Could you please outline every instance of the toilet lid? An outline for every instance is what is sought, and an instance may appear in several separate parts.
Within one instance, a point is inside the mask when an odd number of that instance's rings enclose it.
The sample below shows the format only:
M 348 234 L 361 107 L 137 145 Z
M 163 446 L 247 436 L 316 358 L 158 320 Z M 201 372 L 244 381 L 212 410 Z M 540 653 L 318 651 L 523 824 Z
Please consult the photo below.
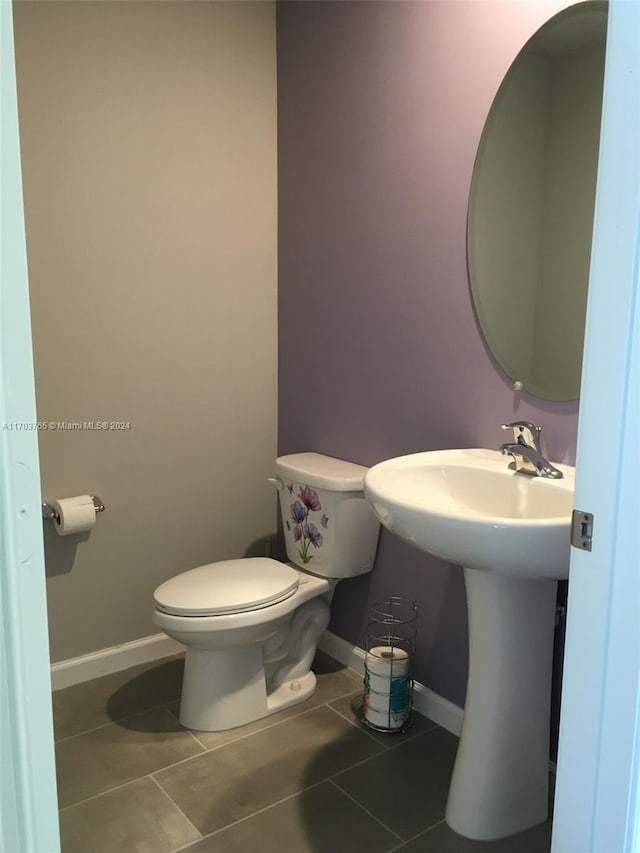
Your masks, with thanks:
M 268 558 L 248 558 L 207 564 L 175 576 L 158 587 L 153 595 L 158 608 L 171 614 L 195 616 L 218 615 L 250 611 L 275 604 L 293 595 L 298 586 L 299 576 L 297 571 L 282 563 Z

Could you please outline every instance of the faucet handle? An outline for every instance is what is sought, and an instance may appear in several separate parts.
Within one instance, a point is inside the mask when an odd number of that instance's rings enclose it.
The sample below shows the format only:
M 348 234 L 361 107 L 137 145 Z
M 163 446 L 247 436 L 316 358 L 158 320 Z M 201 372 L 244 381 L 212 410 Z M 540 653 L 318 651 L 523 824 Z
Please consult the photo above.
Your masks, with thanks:
M 501 429 L 506 430 L 513 429 L 514 437 L 515 442 L 522 445 L 527 445 L 540 451 L 540 439 L 542 428 L 528 421 L 519 420 L 506 424 L 501 424 Z

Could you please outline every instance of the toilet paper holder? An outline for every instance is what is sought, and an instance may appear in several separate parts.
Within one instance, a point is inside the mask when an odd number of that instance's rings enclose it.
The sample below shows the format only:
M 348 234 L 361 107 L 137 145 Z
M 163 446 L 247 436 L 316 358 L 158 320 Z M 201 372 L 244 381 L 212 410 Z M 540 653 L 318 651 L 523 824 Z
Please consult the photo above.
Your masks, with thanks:
M 42 518 L 45 520 L 59 521 L 59 517 L 52 505 L 48 503 L 42 503 Z M 96 514 L 105 511 L 105 506 L 102 500 L 98 496 L 90 496 L 93 503 Z
M 413 724 L 413 664 L 416 648 L 417 606 L 414 602 L 398 596 L 391 596 L 387 601 L 376 603 L 370 607 L 367 624 L 366 648 L 364 666 L 364 692 L 361 699 L 357 704 L 360 721 L 368 728 L 382 732 L 404 732 Z

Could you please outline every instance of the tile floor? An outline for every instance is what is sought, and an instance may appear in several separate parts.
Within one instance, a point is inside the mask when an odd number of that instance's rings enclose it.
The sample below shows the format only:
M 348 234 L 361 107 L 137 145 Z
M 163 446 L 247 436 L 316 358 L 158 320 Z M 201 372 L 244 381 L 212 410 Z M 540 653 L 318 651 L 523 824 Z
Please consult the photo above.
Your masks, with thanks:
M 488 843 L 471 842 L 453 833 L 443 822 L 447 791 L 458 740 L 420 715 L 406 734 L 380 734 L 361 728 L 352 709 L 359 696 L 361 682 L 355 674 L 320 654 L 314 668 L 318 675 L 318 690 L 306 703 L 225 733 L 192 733 L 179 726 L 178 713 L 183 661 L 177 657 L 137 667 L 53 693 L 62 850 L 68 853 L 272 853 L 549 853 L 551 825 L 545 824 L 511 839 Z

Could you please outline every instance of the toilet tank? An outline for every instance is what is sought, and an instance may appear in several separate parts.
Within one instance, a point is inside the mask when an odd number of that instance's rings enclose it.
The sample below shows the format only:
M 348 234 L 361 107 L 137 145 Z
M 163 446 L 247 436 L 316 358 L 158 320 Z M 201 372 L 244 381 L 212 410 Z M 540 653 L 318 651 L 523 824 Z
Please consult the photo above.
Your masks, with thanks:
M 276 459 L 276 484 L 279 491 L 281 513 L 288 559 L 300 567 L 320 576 L 330 578 L 344 578 L 371 572 L 375 556 L 379 532 L 379 524 L 364 496 L 363 482 L 367 467 L 312 452 L 281 456 Z

